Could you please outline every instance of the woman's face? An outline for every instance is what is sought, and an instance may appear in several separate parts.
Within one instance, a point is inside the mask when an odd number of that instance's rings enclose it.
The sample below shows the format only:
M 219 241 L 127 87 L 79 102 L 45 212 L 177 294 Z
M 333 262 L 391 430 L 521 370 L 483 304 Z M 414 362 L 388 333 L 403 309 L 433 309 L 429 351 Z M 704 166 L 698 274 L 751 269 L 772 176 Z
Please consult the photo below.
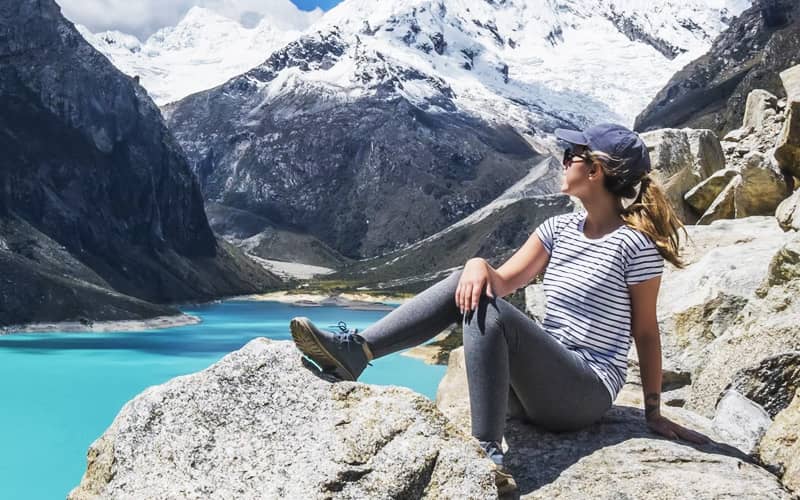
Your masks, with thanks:
M 584 147 L 576 145 L 571 145 L 569 149 L 565 152 L 562 165 L 565 169 L 560 192 L 583 199 L 589 193 L 589 189 L 592 187 L 589 181 L 589 175 L 594 173 L 597 169 L 590 164 L 589 158 Z

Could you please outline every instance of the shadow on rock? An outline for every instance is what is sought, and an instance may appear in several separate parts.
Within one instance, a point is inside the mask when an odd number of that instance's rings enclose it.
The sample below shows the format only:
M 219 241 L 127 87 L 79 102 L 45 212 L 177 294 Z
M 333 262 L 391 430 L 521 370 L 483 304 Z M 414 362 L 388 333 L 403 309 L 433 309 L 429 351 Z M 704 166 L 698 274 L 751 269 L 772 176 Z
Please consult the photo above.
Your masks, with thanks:
M 692 497 L 724 492 L 737 493 L 745 482 L 760 483 L 760 488 L 773 491 L 776 499 L 784 496 L 783 490 L 772 475 L 757 466 L 750 456 L 731 446 L 714 440 L 704 424 L 687 412 L 679 418 L 669 417 L 682 424 L 704 433 L 711 441 L 702 445 L 680 440 L 670 440 L 647 428 L 642 409 L 615 405 L 597 423 L 577 431 L 553 432 L 516 418 L 508 420 L 505 435 L 508 447 L 504 462 L 518 483 L 520 496 L 527 498 L 573 497 L 591 495 L 596 498 L 625 493 L 637 496 L 657 488 L 668 497 Z M 756 493 L 752 483 L 748 488 Z

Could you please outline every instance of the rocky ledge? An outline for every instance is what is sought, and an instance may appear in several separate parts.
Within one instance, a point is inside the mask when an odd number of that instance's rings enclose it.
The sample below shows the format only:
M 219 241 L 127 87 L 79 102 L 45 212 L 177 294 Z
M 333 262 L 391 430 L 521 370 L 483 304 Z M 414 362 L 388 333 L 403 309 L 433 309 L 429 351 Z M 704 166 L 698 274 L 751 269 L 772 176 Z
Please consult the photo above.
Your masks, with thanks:
M 318 378 L 301 364 L 299 351 L 290 343 L 256 339 L 200 373 L 175 378 L 164 384 L 150 388 L 125 405 L 110 427 L 88 450 L 88 468 L 79 486 L 70 493 L 70 499 L 111 498 L 496 498 L 489 464 L 477 443 L 449 422 L 430 400 L 407 389 L 346 382 L 333 384 Z
M 200 373 L 176 378 L 164 384 L 149 388 L 125 406 L 110 427 L 88 450 L 88 468 L 79 486 L 70 493 L 69 499 L 120 498 L 497 498 L 488 462 L 471 436 L 462 349 L 454 351 L 437 400 L 441 411 L 427 399 L 406 389 L 347 382 L 332 384 L 318 378 L 300 362 L 300 354 L 291 343 L 258 338 Z M 680 423 L 702 431 L 717 442 L 699 446 L 664 439 L 649 431 L 628 387 L 601 421 L 578 432 L 552 433 L 512 418 L 507 428 L 507 460 L 525 498 L 607 498 L 634 497 L 683 498 L 753 497 L 775 499 L 794 498 L 776 477 L 740 450 L 721 442 L 710 420 L 681 408 L 669 408 L 666 413 Z

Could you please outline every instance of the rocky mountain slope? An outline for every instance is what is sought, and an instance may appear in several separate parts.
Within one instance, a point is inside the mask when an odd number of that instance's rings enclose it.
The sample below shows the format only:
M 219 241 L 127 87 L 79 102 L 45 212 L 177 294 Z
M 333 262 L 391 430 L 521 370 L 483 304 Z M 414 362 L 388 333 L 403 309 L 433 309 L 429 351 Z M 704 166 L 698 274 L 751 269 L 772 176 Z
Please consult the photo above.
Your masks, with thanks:
M 419 292 L 474 256 L 484 257 L 493 265 L 498 266 L 513 254 L 532 233 L 533 229 L 550 216 L 571 211 L 574 207 L 573 199 L 563 194 L 550 194 L 560 190 L 553 172 L 562 168 L 558 161 L 548 157 L 532 168 L 528 175 L 513 185 L 494 200 L 462 219 L 428 237 L 377 257 L 355 261 L 341 266 L 338 272 L 325 276 L 329 280 L 341 279 L 360 287 L 411 292 Z
M 264 63 L 212 90 L 195 94 L 163 109 L 172 130 L 189 155 L 207 199 L 250 212 L 310 234 L 349 258 L 373 257 L 434 234 L 483 206 L 526 175 L 542 154 L 554 151 L 553 127 L 579 127 L 599 118 L 629 122 L 651 85 L 653 93 L 683 61 L 704 50 L 743 2 L 728 2 L 729 10 L 698 1 L 654 9 L 646 2 L 601 3 L 572 0 L 553 3 L 527 0 L 470 3 L 458 1 L 405 0 L 378 4 L 347 0 L 328 13 L 305 35 L 272 54 Z M 612 51 L 616 61 L 606 61 Z
M 213 231 L 241 249 L 251 256 L 301 264 L 334 268 L 339 268 L 352 261 L 312 236 L 305 233 L 282 228 L 271 220 L 256 215 L 250 212 L 211 202 L 206 205 L 206 212 Z
M 193 6 L 176 25 L 162 28 L 142 42 L 134 36 L 116 31 L 93 33 L 84 26 L 77 26 L 81 34 L 98 50 L 104 54 L 122 71 L 132 77 L 139 77 L 142 85 L 157 104 L 161 105 L 178 100 L 192 93 L 214 87 L 262 62 L 267 54 L 296 38 L 323 14 L 320 9 L 310 12 L 301 11 L 288 0 L 279 5 L 273 0 L 271 15 L 264 16 L 254 25 L 248 26 L 208 8 Z
M 731 130 L 737 128 L 742 121 L 747 95 L 756 88 L 766 90 L 780 97 L 786 97 L 778 75 L 781 70 L 800 63 L 800 3 L 793 0 L 759 0 L 732 22 L 729 28 L 716 39 L 708 52 L 677 72 L 636 119 L 635 128 L 640 131 L 668 127 L 710 128 L 721 137 Z
M 51 321 L 85 316 L 91 318 L 132 317 L 165 309 L 118 297 L 122 294 L 157 303 L 210 299 L 218 296 L 258 291 L 278 281 L 230 245 L 216 238 L 208 225 L 199 186 L 181 150 L 163 122 L 158 109 L 138 84 L 123 74 L 82 38 L 52 0 L 1 0 L 0 5 L 0 103 L 0 185 L 3 194 L 0 214 L 10 232 L 0 235 L 3 265 L 16 267 L 0 284 L 3 297 L 18 297 L 3 301 L 2 324 L 38 319 Z M 44 292 L 32 306 L 17 299 Z M 93 298 L 79 296 L 87 289 L 92 290 Z M 80 307 L 67 307 L 68 303 L 81 303 Z M 51 289 L 48 282 L 60 285 Z

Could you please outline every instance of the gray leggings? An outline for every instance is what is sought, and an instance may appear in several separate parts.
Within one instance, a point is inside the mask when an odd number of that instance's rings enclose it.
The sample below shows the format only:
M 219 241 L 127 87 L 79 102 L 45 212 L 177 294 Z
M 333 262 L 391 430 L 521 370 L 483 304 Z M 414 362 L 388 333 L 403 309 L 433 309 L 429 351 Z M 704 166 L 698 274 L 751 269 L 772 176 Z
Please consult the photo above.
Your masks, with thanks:
M 455 291 L 463 270 L 458 270 L 425 290 L 361 332 L 376 358 L 423 343 L 457 321 L 463 321 L 464 346 L 471 412 L 473 436 L 482 441 L 501 441 L 510 403 L 530 421 L 549 430 L 575 430 L 586 426 L 600 418 L 612 405 L 610 395 L 600 379 L 579 355 L 568 349 L 544 330 L 541 325 L 502 298 L 491 298 L 482 293 L 476 309 L 462 316 L 455 302 Z

